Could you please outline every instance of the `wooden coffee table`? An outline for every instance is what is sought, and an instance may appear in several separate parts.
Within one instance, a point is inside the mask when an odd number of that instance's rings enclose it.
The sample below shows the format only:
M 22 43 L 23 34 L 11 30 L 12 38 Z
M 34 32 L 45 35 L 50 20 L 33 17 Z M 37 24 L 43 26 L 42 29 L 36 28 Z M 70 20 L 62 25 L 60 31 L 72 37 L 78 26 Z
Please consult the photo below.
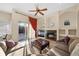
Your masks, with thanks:
M 48 41 L 44 39 L 38 39 L 32 42 L 32 46 L 36 47 L 40 52 L 40 54 L 42 54 L 42 50 L 46 48 L 47 47 L 49 47 L 49 41 Z

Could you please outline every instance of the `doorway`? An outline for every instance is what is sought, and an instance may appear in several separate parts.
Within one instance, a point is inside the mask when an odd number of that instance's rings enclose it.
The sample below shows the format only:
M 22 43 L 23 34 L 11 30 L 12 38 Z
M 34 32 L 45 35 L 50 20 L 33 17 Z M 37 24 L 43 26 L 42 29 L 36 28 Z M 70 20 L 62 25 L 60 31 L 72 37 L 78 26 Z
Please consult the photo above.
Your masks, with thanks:
M 27 35 L 28 23 L 21 21 L 19 23 L 19 41 L 26 41 Z

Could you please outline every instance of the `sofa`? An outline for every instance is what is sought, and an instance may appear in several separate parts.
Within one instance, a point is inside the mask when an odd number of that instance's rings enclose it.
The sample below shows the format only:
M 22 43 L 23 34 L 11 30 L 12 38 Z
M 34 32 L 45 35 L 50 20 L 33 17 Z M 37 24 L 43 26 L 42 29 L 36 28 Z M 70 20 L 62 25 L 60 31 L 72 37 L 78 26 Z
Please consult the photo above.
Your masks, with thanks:
M 54 45 L 53 48 L 52 48 L 48 51 L 46 55 L 53 56 L 72 56 L 72 55 L 76 56 L 74 55 L 79 56 L 79 52 L 78 54 L 79 48 L 78 49 L 79 45 L 79 38 L 75 38 L 75 39 L 70 38 L 69 42 L 67 43 L 69 44 L 65 44 L 65 43 L 61 41 L 60 43 L 60 41 L 56 41 L 55 47 Z M 75 50 L 75 51 L 74 52 L 74 50 Z M 76 50 L 77 50 L 77 51 L 76 52 Z
M 23 56 L 23 50 L 24 52 L 23 48 L 24 50 L 24 44 L 23 46 L 22 42 L 16 42 L 12 40 L 12 36 L 10 34 L 6 34 L 3 39 L 0 39 L 0 56 Z
M 19 41 L 17 45 L 11 48 L 7 49 L 7 45 L 6 45 L 5 41 L 0 41 L 0 56 L 23 56 L 24 47 L 26 46 L 22 45 L 21 44 Z

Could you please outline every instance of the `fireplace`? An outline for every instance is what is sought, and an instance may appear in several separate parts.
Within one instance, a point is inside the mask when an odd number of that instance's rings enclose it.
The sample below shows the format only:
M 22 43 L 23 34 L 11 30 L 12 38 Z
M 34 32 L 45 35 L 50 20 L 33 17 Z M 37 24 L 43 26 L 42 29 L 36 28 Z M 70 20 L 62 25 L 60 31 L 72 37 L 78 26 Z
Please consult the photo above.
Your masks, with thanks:
M 57 31 L 55 30 L 46 30 L 46 37 L 47 39 L 51 39 L 56 40 L 57 36 Z M 45 31 L 43 30 L 39 30 L 38 33 L 38 37 L 44 37 L 45 33 Z
M 55 30 L 47 30 L 47 36 L 46 34 L 47 39 L 51 39 L 56 40 L 57 36 L 56 32 L 57 34 L 57 31 Z

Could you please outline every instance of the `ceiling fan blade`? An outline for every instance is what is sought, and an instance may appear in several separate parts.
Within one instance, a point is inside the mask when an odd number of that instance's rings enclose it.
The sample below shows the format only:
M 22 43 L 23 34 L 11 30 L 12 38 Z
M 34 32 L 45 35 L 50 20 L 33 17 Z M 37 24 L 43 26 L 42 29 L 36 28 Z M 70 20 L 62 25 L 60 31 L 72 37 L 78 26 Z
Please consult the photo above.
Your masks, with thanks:
M 29 10 L 29 12 L 36 12 L 36 10 Z
M 43 15 L 45 14 L 39 11 L 40 14 Z
M 46 8 L 42 9 L 39 11 L 46 11 L 48 9 Z
M 35 15 L 36 16 L 38 12 L 36 12 Z

